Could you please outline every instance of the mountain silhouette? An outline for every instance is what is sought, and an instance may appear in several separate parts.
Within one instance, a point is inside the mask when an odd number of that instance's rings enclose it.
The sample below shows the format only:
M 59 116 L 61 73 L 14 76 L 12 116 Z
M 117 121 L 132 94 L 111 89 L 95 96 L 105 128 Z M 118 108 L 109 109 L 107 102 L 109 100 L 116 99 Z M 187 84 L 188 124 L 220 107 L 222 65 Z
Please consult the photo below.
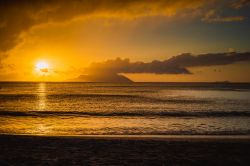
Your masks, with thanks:
M 133 82 L 133 81 L 122 75 L 113 73 L 111 74 L 109 74 L 105 73 L 107 74 L 102 73 L 101 75 L 100 73 L 98 74 L 82 75 L 79 76 L 79 77 L 72 79 L 66 81 L 77 82 L 99 82 L 116 83 L 129 83 Z

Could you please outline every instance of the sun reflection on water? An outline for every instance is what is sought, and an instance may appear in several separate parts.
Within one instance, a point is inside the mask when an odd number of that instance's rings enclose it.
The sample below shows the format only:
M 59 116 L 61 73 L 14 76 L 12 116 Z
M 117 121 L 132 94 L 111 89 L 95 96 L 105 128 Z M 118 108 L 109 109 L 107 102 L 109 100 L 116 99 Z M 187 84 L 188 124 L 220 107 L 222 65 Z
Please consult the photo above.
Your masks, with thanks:
M 45 110 L 46 106 L 46 94 L 47 96 L 46 91 L 46 83 L 40 83 L 39 82 L 37 91 L 38 103 L 38 110 L 42 111 Z

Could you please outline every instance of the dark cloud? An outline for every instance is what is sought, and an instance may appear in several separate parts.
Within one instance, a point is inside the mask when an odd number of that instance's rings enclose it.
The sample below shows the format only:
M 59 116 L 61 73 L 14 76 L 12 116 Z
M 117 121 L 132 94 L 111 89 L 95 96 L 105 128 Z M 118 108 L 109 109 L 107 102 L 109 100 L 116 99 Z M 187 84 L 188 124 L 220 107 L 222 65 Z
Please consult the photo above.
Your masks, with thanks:
M 101 15 L 105 12 L 105 17 L 109 16 L 114 17 L 132 17 L 153 16 L 158 15 L 171 16 L 175 15 L 179 12 L 189 10 L 196 10 L 201 8 L 207 4 L 221 2 L 215 0 L 211 1 L 203 0 L 132 0 L 120 0 L 122 1 L 114 0 L 0 0 L 0 52 L 7 52 L 21 42 L 20 34 L 28 30 L 34 26 L 49 22 L 61 22 L 71 20 L 72 18 L 89 15 Z M 233 21 L 243 20 L 243 17 L 216 18 L 211 20 L 220 21 L 228 21 L 235 20 Z M 237 6 L 236 3 L 238 2 L 238 7 L 250 1 L 244 0 L 235 1 L 234 6 Z
M 232 64 L 238 62 L 250 61 L 250 52 L 243 53 L 239 53 L 233 52 L 231 53 L 214 53 L 206 54 L 194 55 L 187 53 L 179 55 L 180 56 L 173 57 L 165 61 L 166 64 L 171 65 L 182 67 L 189 67 L 208 66 L 223 65 Z
M 191 74 L 187 68 L 192 67 L 210 66 L 221 65 L 225 65 L 234 63 L 239 62 L 250 61 L 250 52 L 245 53 L 222 53 L 206 54 L 194 55 L 187 53 L 175 56 L 167 60 L 161 61 L 155 60 L 149 63 L 139 62 L 130 62 L 129 59 L 122 59 L 118 58 L 114 60 L 108 60 L 102 63 L 94 63 L 84 70 L 87 74 L 106 73 L 144 73 L 167 74 Z
M 94 63 L 88 68 L 86 68 L 85 72 L 88 73 L 95 73 L 93 74 L 100 73 L 149 73 L 162 74 L 166 73 L 177 74 L 189 74 L 189 72 L 187 69 L 183 68 L 177 66 L 167 65 L 165 61 L 158 61 L 156 60 L 149 63 L 139 62 L 135 62 L 133 63 L 128 60 L 130 59 L 122 59 L 118 58 L 114 60 L 107 60 L 106 62 L 102 63 Z
M 247 18 L 243 16 L 221 16 L 221 15 L 217 13 L 217 11 L 213 9 L 214 10 L 210 10 L 206 13 L 205 14 L 203 18 L 202 17 L 202 21 L 209 22 L 209 23 L 224 22 L 236 22 L 243 21 Z
M 0 0 L 0 51 L 8 51 L 20 42 L 20 34 L 26 31 L 35 25 L 50 22 L 59 22 L 71 20 L 73 18 L 79 16 L 84 16 L 92 14 L 97 14 L 105 13 L 105 17 L 110 14 L 115 17 L 119 17 L 120 15 L 133 16 L 163 15 L 171 15 L 180 9 L 185 8 L 193 8 L 193 6 L 198 6 L 203 3 L 203 0 L 167 0 L 157 0 L 153 1 L 149 0 L 125 0 L 121 1 L 113 0 L 71 0 L 73 1 L 65 0 L 5 0 Z
M 230 6 L 235 9 L 239 9 L 250 5 L 250 0 L 235 0 L 231 2 Z

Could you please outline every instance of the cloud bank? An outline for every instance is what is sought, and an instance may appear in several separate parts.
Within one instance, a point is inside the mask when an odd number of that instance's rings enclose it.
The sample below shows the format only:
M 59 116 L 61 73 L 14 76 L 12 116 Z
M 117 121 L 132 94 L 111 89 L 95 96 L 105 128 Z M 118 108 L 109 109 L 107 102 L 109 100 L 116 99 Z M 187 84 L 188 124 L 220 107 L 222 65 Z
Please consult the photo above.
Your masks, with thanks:
M 202 19 L 202 21 L 208 22 L 209 23 L 224 22 L 236 22 L 243 21 L 247 18 L 243 16 L 222 16 L 218 14 L 216 10 L 211 10 L 207 12 Z
M 94 15 L 99 15 L 105 17 L 135 17 L 157 15 L 163 15 L 170 16 L 175 14 L 180 10 L 197 8 L 203 4 L 205 0 L 157 0 L 153 1 L 149 0 L 125 0 L 121 1 L 113 0 L 74 0 L 70 1 L 66 0 L 36 0 L 32 1 L 28 0 L 1 0 L 0 3 L 0 51 L 7 51 L 12 48 L 20 42 L 20 34 L 28 30 L 33 26 L 45 23 L 52 22 L 61 22 L 68 21 L 76 17 Z
M 189 53 L 182 54 L 163 61 L 154 60 L 154 61 L 148 63 L 142 62 L 132 62 L 128 59 L 122 59 L 118 58 L 114 60 L 108 60 L 104 62 L 100 63 L 92 63 L 89 67 L 85 69 L 85 73 L 91 74 L 110 73 L 116 74 L 119 73 L 144 73 L 167 74 L 192 74 L 187 68 L 194 67 L 210 66 L 221 65 L 226 65 L 235 63 L 240 62 L 250 62 L 250 52 L 240 53 L 233 52 L 231 53 L 213 53 L 207 54 L 193 55 Z
M 243 7 L 248 6 L 250 5 L 250 0 L 238 0 L 236 1 L 232 1 L 230 6 L 235 9 L 239 9 Z
M 27 31 L 34 26 L 51 22 L 65 22 L 78 17 L 93 16 L 125 18 L 123 17 L 131 18 L 153 16 L 165 16 L 170 17 L 182 12 L 195 13 L 201 13 L 201 18 L 205 14 L 203 21 L 213 22 L 217 22 L 240 21 L 244 19 L 243 16 L 230 16 L 223 18 L 217 16 L 215 17 L 213 13 L 208 13 L 204 11 L 211 3 L 215 4 L 220 3 L 230 3 L 225 1 L 215 0 L 210 1 L 204 0 L 124 0 L 120 1 L 116 0 L 43 0 L 0 0 L 0 55 L 6 53 L 22 41 L 20 36 L 22 33 Z M 249 0 L 233 0 L 231 4 L 232 8 L 238 9 L 248 4 Z M 199 10 L 201 12 L 193 12 Z M 226 4 L 221 6 L 227 6 Z

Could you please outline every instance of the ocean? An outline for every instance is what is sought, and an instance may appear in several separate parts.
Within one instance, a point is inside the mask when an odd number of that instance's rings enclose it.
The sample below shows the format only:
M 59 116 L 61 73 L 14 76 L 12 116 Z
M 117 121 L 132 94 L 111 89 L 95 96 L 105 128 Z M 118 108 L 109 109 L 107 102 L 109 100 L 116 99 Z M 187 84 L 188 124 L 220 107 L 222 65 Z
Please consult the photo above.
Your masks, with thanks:
M 54 83 L 14 82 L 0 82 L 0 134 L 19 134 L 42 135 L 149 135 L 250 135 L 250 84 L 246 83 L 130 83 L 126 84 L 120 83 Z

